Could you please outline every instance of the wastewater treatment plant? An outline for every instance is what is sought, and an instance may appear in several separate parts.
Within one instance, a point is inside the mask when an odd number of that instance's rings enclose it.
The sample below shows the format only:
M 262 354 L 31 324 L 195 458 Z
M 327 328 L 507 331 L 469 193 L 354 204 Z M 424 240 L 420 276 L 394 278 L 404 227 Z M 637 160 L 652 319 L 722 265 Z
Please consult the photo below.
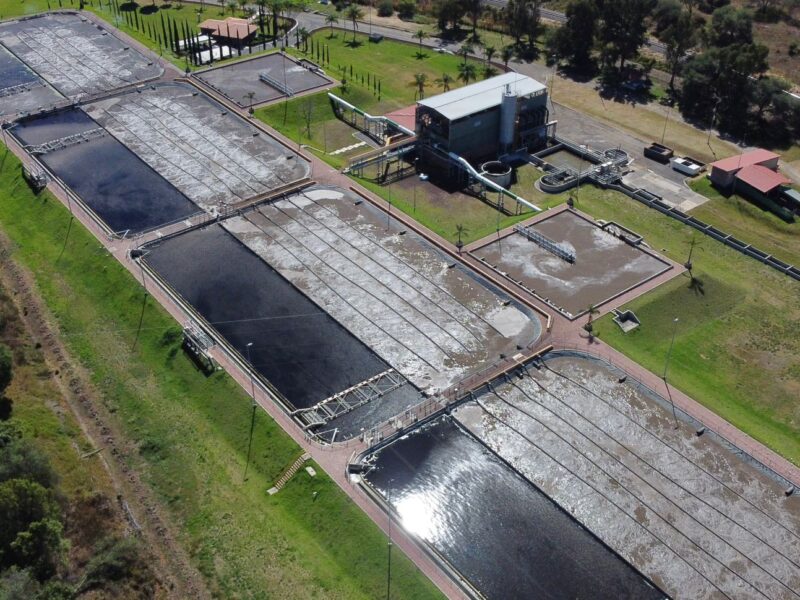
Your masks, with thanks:
M 70 227 L 85 227 L 102 250 L 123 266 L 142 305 L 134 349 L 147 325 L 146 303 L 158 304 L 180 332 L 181 351 L 167 359 L 192 362 L 192 377 L 236 382 L 247 417 L 235 430 L 245 438 L 244 473 L 261 459 L 250 450 L 262 413 L 300 452 L 274 473 L 252 502 L 278 503 L 302 482 L 312 504 L 329 493 L 342 495 L 380 540 L 381 558 L 373 557 L 388 598 L 414 597 L 392 580 L 391 561 L 404 555 L 433 594 L 474 599 L 587 598 L 800 599 L 800 477 L 795 457 L 776 452 L 734 412 L 718 414 L 713 404 L 695 397 L 697 372 L 714 371 L 716 358 L 690 348 L 703 343 L 703 324 L 734 310 L 737 293 L 714 299 L 726 276 L 699 276 L 696 264 L 718 255 L 749 270 L 797 300 L 800 273 L 791 261 L 702 220 L 683 203 L 696 198 L 668 166 L 648 164 L 628 147 L 578 127 L 554 104 L 548 84 L 499 63 L 478 82 L 453 79 L 440 93 L 428 93 L 356 65 L 341 65 L 332 45 L 346 31 L 322 25 L 310 42 L 293 29 L 272 44 L 255 45 L 220 64 L 197 64 L 223 50 L 164 21 L 163 38 L 183 53 L 172 62 L 89 11 L 57 10 L 0 22 L 0 109 L 4 143 L 38 197 L 63 206 Z M 355 36 L 345 52 L 364 52 L 365 65 L 390 49 L 414 55 L 414 43 Z M 421 38 L 416 61 L 434 60 L 441 71 L 484 59 L 422 50 Z M 243 545 L 241 551 L 271 555 L 260 543 Z M 321 497 L 315 485 L 324 476 L 334 482 Z M 312 528 L 346 517 L 327 513 Z M 237 491 L 231 490 L 228 512 L 237 512 Z M 253 16 L 245 32 L 255 36 L 259 20 Z M 313 519 L 312 507 L 291 519 Z

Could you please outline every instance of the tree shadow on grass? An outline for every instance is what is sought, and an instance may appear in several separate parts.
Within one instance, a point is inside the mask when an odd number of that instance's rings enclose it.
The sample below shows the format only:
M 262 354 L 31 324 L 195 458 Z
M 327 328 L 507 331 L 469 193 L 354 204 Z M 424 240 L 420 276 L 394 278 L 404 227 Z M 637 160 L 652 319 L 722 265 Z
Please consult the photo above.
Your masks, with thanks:
M 358 48 L 363 45 L 363 41 L 356 39 L 354 40 L 352 39 L 345 42 L 345 45 L 351 48 Z
M 121 11 L 130 12 L 136 11 L 139 7 L 138 3 L 134 1 L 130 1 L 119 5 L 119 8 Z
M 159 7 L 154 5 L 143 6 L 139 11 L 141 15 L 150 15 L 158 12 L 159 11 Z
M 424 52 L 417 51 L 415 54 L 415 58 L 418 60 L 423 60 L 427 58 L 428 58 L 429 54 Z

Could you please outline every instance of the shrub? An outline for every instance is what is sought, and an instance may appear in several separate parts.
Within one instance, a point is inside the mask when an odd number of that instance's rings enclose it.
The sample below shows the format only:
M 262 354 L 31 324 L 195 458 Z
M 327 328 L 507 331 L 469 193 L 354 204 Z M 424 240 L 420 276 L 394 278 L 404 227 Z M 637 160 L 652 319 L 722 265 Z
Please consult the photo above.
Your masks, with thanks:
M 383 0 L 379 3 L 377 12 L 378 16 L 385 17 L 389 17 L 393 15 L 394 11 L 392 0 Z
M 414 18 L 416 11 L 416 3 L 412 0 L 401 0 L 398 6 L 398 14 L 400 18 L 406 20 L 410 20 Z

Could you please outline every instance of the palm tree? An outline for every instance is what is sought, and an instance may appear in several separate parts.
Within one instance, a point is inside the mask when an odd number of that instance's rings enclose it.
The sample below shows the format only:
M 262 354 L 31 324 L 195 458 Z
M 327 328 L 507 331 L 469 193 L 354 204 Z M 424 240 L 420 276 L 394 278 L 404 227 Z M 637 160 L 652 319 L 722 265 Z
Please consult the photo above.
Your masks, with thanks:
M 486 64 L 482 70 L 482 74 L 484 79 L 489 79 L 497 74 L 497 69 L 489 64 Z
M 415 38 L 418 39 L 419 45 L 419 49 L 417 53 L 417 57 L 421 59 L 424 55 L 422 47 L 422 43 L 426 35 L 424 29 L 418 29 L 414 35 Z
M 238 4 L 236 0 L 229 0 L 227 3 L 227 7 L 230 11 L 232 16 L 233 15 L 235 14 L 236 6 L 237 8 Z
M 469 234 L 468 228 L 461 224 L 456 224 L 456 230 L 455 235 L 457 235 L 457 241 L 456 246 L 460 255 L 463 245 L 462 236 Z
M 459 73 L 458 78 L 459 80 L 464 82 L 465 85 L 471 81 L 477 78 L 476 68 L 474 64 L 470 63 L 463 63 L 458 66 Z
M 460 48 L 458 53 L 463 57 L 463 60 L 465 64 L 469 55 L 474 52 L 473 46 L 469 42 L 465 42 Z
M 443 92 L 446 92 L 450 90 L 450 85 L 453 81 L 453 78 L 447 73 L 443 73 L 441 77 L 436 79 L 434 82 L 437 85 L 441 87 Z
M 258 23 L 259 31 L 262 41 L 265 39 L 265 18 L 266 14 L 267 0 L 256 0 L 258 19 Z
M 326 24 L 328 24 L 330 28 L 330 31 L 329 38 L 333 38 L 333 26 L 339 22 L 338 18 L 333 14 L 328 14 L 325 20 Z
M 495 47 L 493 46 L 485 46 L 484 48 L 484 52 L 487 64 L 491 62 L 492 58 L 496 55 L 497 51 Z
M 587 309 L 588 317 L 587 323 L 583 326 L 585 330 L 590 333 L 590 337 L 593 330 L 593 316 L 599 313 L 599 312 L 594 304 L 590 304 Z
M 362 9 L 358 5 L 353 4 L 347 9 L 346 16 L 352 23 L 353 27 L 353 41 L 355 44 L 356 38 L 356 32 L 358 28 L 357 23 L 359 19 L 363 18 L 364 14 Z
M 248 0 L 238 0 L 238 3 L 242 12 L 242 14 L 245 14 L 245 10 L 248 4 Z
M 426 87 L 428 78 L 426 74 L 422 73 L 415 73 L 414 76 L 414 81 L 410 84 L 417 88 L 418 99 L 424 99 L 424 88 Z
M 253 106 L 254 100 L 256 95 L 254 91 L 250 91 L 244 94 L 243 98 L 247 99 L 248 103 L 248 111 L 250 115 L 254 114 L 254 110 Z
M 310 35 L 306 27 L 300 27 L 298 30 L 298 35 L 300 42 L 303 46 L 302 50 L 304 53 L 308 51 L 308 40 Z
M 513 46 L 509 45 L 503 48 L 501 52 L 501 57 L 507 70 L 509 61 L 514 57 L 515 52 Z

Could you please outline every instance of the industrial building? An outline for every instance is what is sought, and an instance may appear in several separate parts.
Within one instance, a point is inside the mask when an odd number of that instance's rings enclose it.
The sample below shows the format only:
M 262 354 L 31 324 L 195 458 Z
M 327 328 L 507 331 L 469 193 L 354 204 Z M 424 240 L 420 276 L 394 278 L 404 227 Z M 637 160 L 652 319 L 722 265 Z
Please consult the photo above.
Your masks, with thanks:
M 415 129 L 419 144 L 421 160 L 427 163 L 445 161 L 448 154 L 455 154 L 474 164 L 483 160 L 491 160 L 518 150 L 531 151 L 544 145 L 548 136 L 555 135 L 555 122 L 550 122 L 547 104 L 547 89 L 545 85 L 527 76 L 509 72 L 486 80 L 422 100 L 417 103 Z

